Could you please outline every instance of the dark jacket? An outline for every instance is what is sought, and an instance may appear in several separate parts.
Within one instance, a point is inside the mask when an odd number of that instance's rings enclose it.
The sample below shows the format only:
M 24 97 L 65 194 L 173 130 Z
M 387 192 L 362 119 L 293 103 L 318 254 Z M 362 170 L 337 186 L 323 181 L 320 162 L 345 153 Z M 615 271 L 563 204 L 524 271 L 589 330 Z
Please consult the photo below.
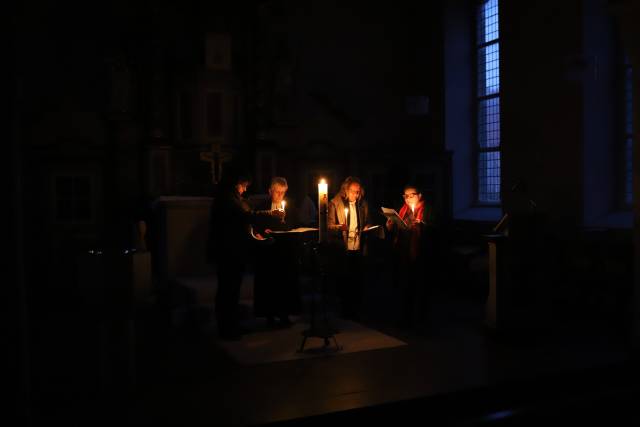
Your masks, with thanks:
M 254 313 L 256 317 L 269 316 L 283 316 L 300 312 L 300 300 L 298 290 L 298 275 L 299 235 L 276 235 L 268 244 L 255 245 L 254 272 Z M 297 226 L 294 206 L 290 199 L 286 198 L 286 214 L 283 222 L 280 218 L 264 215 L 257 216 L 254 226 L 254 232 L 266 237 L 270 236 L 264 230 L 281 231 L 289 230 Z M 255 198 L 251 201 L 255 212 L 271 212 L 271 200 L 269 196 Z
M 269 212 L 253 210 L 248 202 L 233 190 L 223 193 L 214 199 L 210 210 L 209 233 L 207 244 L 207 258 L 212 262 L 233 257 L 246 257 L 250 250 L 252 241 L 251 232 L 251 224 L 261 218 L 269 216 Z
M 265 215 L 261 214 L 257 216 L 253 225 L 254 227 L 254 232 L 262 234 L 264 237 L 264 230 L 269 229 L 277 231 L 289 230 L 298 227 L 297 213 L 295 206 L 291 199 L 287 198 L 284 199 L 286 203 L 285 208 L 286 214 L 284 218 L 284 222 L 279 218 L 268 215 L 271 209 L 271 199 L 269 195 L 265 195 L 260 197 L 256 197 L 251 201 L 251 205 L 254 210 L 259 213 L 268 213 Z

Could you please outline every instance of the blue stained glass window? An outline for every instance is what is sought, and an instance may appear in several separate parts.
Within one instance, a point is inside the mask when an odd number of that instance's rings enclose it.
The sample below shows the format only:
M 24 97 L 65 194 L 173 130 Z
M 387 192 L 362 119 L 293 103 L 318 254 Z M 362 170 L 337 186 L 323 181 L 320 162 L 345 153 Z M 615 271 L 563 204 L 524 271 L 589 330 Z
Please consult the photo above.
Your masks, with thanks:
M 479 199 L 485 202 L 494 203 L 500 202 L 500 151 L 490 151 L 488 152 L 481 152 L 478 159 L 479 163 L 479 188 L 480 190 Z
M 488 0 L 483 2 L 479 8 L 478 19 L 481 23 L 478 27 L 478 42 L 481 44 L 490 42 L 499 38 L 499 31 L 498 20 L 499 16 L 498 11 L 498 0 Z
M 486 0 L 479 5 L 477 15 L 477 153 L 477 187 L 478 203 L 500 204 L 500 185 L 501 179 L 500 168 L 500 65 L 499 23 L 498 0 Z
M 499 63 L 499 43 L 493 43 L 493 44 L 480 48 L 478 55 L 478 92 L 479 96 L 484 96 L 494 94 L 499 92 L 500 88 L 499 80 L 500 76 Z
M 489 148 L 499 148 L 500 144 L 500 98 L 495 97 L 480 101 L 478 111 L 478 141 L 480 149 Z

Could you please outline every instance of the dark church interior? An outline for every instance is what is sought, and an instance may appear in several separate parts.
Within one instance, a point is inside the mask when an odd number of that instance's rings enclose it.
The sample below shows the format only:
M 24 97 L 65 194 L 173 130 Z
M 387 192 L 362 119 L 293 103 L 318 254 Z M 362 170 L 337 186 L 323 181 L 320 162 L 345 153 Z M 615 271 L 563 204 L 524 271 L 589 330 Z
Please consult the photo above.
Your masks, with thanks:
M 5 169 L 10 195 L 8 315 L 13 326 L 7 335 L 17 425 L 330 425 L 334 423 L 422 424 L 468 426 L 538 425 L 554 421 L 567 424 L 638 425 L 640 318 L 639 244 L 640 152 L 637 148 L 640 123 L 640 2 L 635 0 L 443 0 L 384 3 L 344 0 L 265 0 L 50 2 L 30 0 L 10 4 L 9 167 Z M 266 194 L 273 176 L 286 177 L 291 200 L 310 200 L 318 213 L 318 180 L 326 179 L 331 198 L 347 176 L 360 177 L 374 224 L 385 226 L 380 207 L 400 208 L 404 184 L 414 183 L 433 212 L 428 265 L 417 286 L 423 291 L 416 302 L 420 320 L 409 329 L 396 323 L 398 290 L 392 286 L 389 239 L 371 237 L 363 271 L 362 314 L 355 325 L 361 336 L 393 343 L 387 346 L 360 341 L 338 328 L 333 336 L 343 349 L 306 354 L 297 350 L 318 296 L 318 274 L 306 249 L 299 255 L 300 291 L 305 304 L 292 330 L 269 330 L 251 314 L 254 253 L 247 253 L 240 308 L 248 331 L 239 342 L 223 343 L 216 334 L 214 308 L 216 267 L 205 258 L 209 214 L 220 180 L 233 165 L 243 165 L 251 175 L 248 198 Z M 269 347 L 287 357 L 260 361 L 259 349 Z

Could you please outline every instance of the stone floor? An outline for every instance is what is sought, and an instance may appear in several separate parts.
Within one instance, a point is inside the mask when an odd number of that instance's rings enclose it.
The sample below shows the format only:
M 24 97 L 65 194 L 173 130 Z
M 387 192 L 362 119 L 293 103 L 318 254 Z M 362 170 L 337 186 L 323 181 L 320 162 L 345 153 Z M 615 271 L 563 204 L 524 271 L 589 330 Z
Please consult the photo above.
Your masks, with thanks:
M 408 346 L 251 366 L 240 366 L 228 357 L 217 344 L 208 303 L 159 308 L 154 306 L 141 311 L 133 321 L 115 318 L 98 320 L 78 317 L 82 312 L 53 316 L 34 327 L 34 383 L 30 405 L 33 425 L 60 421 L 70 425 L 134 424 L 217 425 L 318 425 L 335 422 L 376 421 L 408 425 L 409 417 L 420 416 L 423 423 L 437 420 L 439 425 L 521 425 L 551 416 L 576 422 L 601 417 L 602 421 L 630 414 L 631 396 L 638 391 L 637 374 L 623 329 L 605 313 L 579 316 L 547 317 L 545 322 L 525 324 L 506 335 L 497 335 L 486 329 L 483 322 L 483 294 L 463 285 L 433 287 L 422 326 L 410 330 L 396 327 L 397 310 L 392 309 L 397 296 L 385 277 L 372 274 L 368 281 L 362 324 L 407 342 Z

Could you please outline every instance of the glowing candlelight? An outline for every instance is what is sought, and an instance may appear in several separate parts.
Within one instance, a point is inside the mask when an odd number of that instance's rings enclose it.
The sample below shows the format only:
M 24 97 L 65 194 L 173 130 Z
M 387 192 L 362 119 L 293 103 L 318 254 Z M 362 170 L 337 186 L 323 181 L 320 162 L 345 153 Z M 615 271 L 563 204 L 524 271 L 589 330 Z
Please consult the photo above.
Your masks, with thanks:
M 415 213 L 415 203 L 411 203 L 410 206 L 412 213 L 413 216 Z
M 319 233 L 319 242 L 325 242 L 327 237 L 327 222 L 328 200 L 328 184 L 323 177 L 318 184 L 318 205 L 319 213 L 318 217 Z
M 326 179 L 321 179 L 321 180 L 318 185 L 319 196 L 320 195 L 322 195 L 327 196 L 328 190 L 328 185 L 325 180 Z
M 285 202 L 283 199 L 281 202 L 281 208 L 280 210 L 284 213 L 285 211 Z M 285 224 L 285 219 L 284 215 L 283 215 L 281 219 L 281 223 Z
M 344 208 L 345 220 L 345 225 L 348 221 L 349 210 L 348 208 Z

